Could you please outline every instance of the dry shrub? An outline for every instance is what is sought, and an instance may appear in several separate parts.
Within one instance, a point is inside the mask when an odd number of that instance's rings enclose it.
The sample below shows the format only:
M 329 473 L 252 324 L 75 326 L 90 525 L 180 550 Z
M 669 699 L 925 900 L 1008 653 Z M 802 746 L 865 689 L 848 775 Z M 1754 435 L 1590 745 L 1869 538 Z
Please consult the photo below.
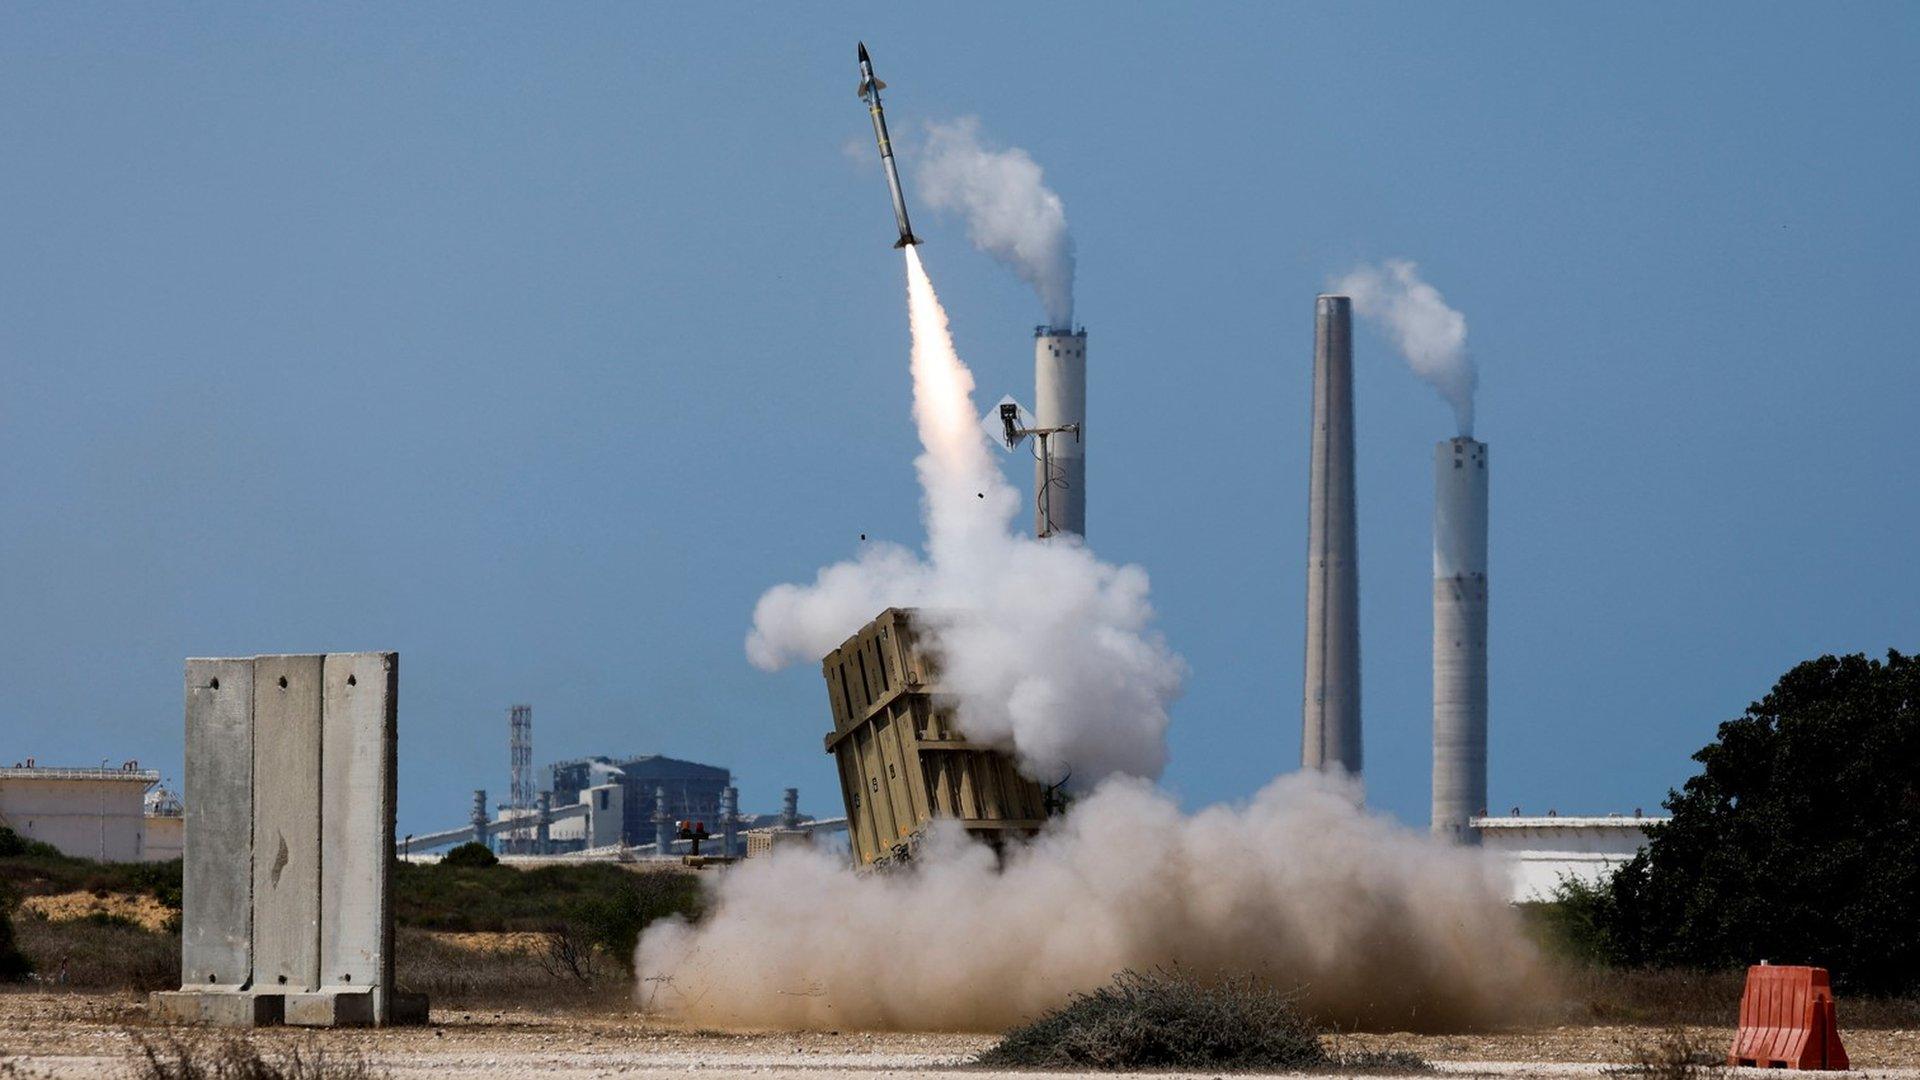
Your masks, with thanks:
M 311 1040 L 262 1049 L 245 1033 L 224 1033 L 217 1036 L 199 1030 L 167 1028 L 154 1033 L 132 1031 L 135 1048 L 132 1076 L 137 1080 L 373 1080 L 390 1075 L 383 1069 L 377 1069 L 359 1054 L 330 1053 Z
M 1074 996 L 1066 1005 L 1010 1032 L 977 1058 L 982 1066 L 1109 1069 L 1294 1069 L 1334 1067 L 1402 1071 L 1425 1069 L 1426 1064 L 1408 1053 L 1330 1055 L 1322 1045 L 1316 1028 L 1299 1012 L 1294 996 L 1254 978 L 1237 976 L 1204 982 L 1181 971 L 1160 969 L 1147 973 L 1123 970 L 1106 987 Z

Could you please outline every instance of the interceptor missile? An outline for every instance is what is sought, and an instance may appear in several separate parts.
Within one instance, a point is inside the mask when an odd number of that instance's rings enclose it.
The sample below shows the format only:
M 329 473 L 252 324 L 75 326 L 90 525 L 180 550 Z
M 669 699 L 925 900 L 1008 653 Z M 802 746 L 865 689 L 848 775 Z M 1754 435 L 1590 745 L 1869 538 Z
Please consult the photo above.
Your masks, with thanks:
M 858 59 L 861 79 L 858 91 L 860 97 L 868 102 L 878 146 L 890 189 L 899 235 L 895 249 L 922 242 L 912 233 L 884 115 L 879 92 L 886 84 L 875 77 L 864 42 L 858 44 Z

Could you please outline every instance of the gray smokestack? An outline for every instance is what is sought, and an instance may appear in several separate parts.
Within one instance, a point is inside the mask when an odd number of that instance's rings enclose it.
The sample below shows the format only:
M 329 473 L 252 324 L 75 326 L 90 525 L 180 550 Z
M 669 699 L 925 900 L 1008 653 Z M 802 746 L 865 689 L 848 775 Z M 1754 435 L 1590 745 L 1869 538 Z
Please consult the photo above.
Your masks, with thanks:
M 1358 777 L 1362 770 L 1362 748 L 1352 380 L 1351 305 L 1348 297 L 1324 295 L 1316 303 L 1312 447 L 1311 455 L 1307 611 L 1302 767 L 1328 771 L 1341 769 Z
M 673 820 L 667 810 L 667 798 L 664 786 L 656 786 L 652 820 L 655 828 L 655 849 L 657 855 L 664 856 L 671 854 L 674 832 L 671 826 Z
M 1434 834 L 1463 843 L 1477 843 L 1477 836 L 1468 826 L 1468 818 L 1485 812 L 1487 785 L 1487 622 L 1488 446 L 1465 436 L 1440 441 L 1435 452 L 1433 662 L 1433 766 L 1431 828 Z
M 1081 423 L 1079 436 L 1064 432 L 1050 437 L 1051 476 L 1046 460 L 1036 460 L 1035 533 L 1042 537 L 1064 532 L 1085 536 L 1085 491 L 1086 331 L 1042 326 L 1035 330 L 1035 426 L 1046 429 Z
M 475 789 L 473 793 L 469 817 L 469 823 L 473 830 L 473 842 L 488 846 L 488 814 L 486 793 L 485 789 Z
M 728 786 L 722 791 L 721 812 L 721 824 L 722 855 L 730 857 L 736 855 L 738 818 L 738 789 L 734 786 Z

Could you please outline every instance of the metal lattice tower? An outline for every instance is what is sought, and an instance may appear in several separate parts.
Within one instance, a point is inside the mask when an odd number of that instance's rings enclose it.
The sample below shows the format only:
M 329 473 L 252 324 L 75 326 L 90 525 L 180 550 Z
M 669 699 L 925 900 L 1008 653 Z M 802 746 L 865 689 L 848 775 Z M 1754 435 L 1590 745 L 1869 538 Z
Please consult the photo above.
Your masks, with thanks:
M 510 706 L 510 813 L 515 824 L 511 832 L 515 851 L 527 851 L 531 839 L 529 827 L 536 797 L 532 758 L 532 728 L 531 707 L 528 703 Z

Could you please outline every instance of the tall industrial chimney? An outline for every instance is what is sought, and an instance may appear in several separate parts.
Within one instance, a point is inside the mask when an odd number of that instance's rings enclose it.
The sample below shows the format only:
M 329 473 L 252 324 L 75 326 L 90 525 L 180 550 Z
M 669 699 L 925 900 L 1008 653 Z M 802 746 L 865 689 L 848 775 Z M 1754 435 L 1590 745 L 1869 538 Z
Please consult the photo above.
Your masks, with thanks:
M 1488 447 L 1464 435 L 1437 443 L 1435 458 L 1433 647 L 1433 719 L 1432 832 L 1460 843 L 1477 843 L 1478 837 L 1468 826 L 1469 818 L 1485 812 L 1487 795 L 1487 625 Z
M 1346 296 L 1321 295 L 1316 302 L 1312 441 L 1311 445 L 1307 611 L 1303 720 L 1302 767 L 1329 771 L 1338 768 L 1358 777 L 1362 770 L 1362 750 L 1352 377 L 1351 302 Z
M 720 827 L 721 851 L 722 856 L 732 857 L 736 855 L 738 825 L 739 821 L 738 798 L 738 788 L 730 785 L 722 790 L 720 813 L 721 817 Z
M 473 830 L 473 842 L 488 846 L 488 814 L 486 793 L 485 789 L 476 789 L 473 793 L 469 815 L 469 823 Z
M 1062 433 L 1047 439 L 1049 453 L 1036 462 L 1035 507 L 1035 533 L 1042 538 L 1062 532 L 1085 536 L 1085 493 L 1086 331 L 1042 326 L 1035 328 L 1035 426 L 1044 430 L 1075 424 L 1083 425 L 1079 434 Z
M 666 856 L 672 854 L 672 844 L 674 839 L 673 820 L 667 809 L 667 798 L 664 786 L 657 786 L 655 791 L 654 808 L 652 819 L 655 829 L 655 854 L 661 856 Z

